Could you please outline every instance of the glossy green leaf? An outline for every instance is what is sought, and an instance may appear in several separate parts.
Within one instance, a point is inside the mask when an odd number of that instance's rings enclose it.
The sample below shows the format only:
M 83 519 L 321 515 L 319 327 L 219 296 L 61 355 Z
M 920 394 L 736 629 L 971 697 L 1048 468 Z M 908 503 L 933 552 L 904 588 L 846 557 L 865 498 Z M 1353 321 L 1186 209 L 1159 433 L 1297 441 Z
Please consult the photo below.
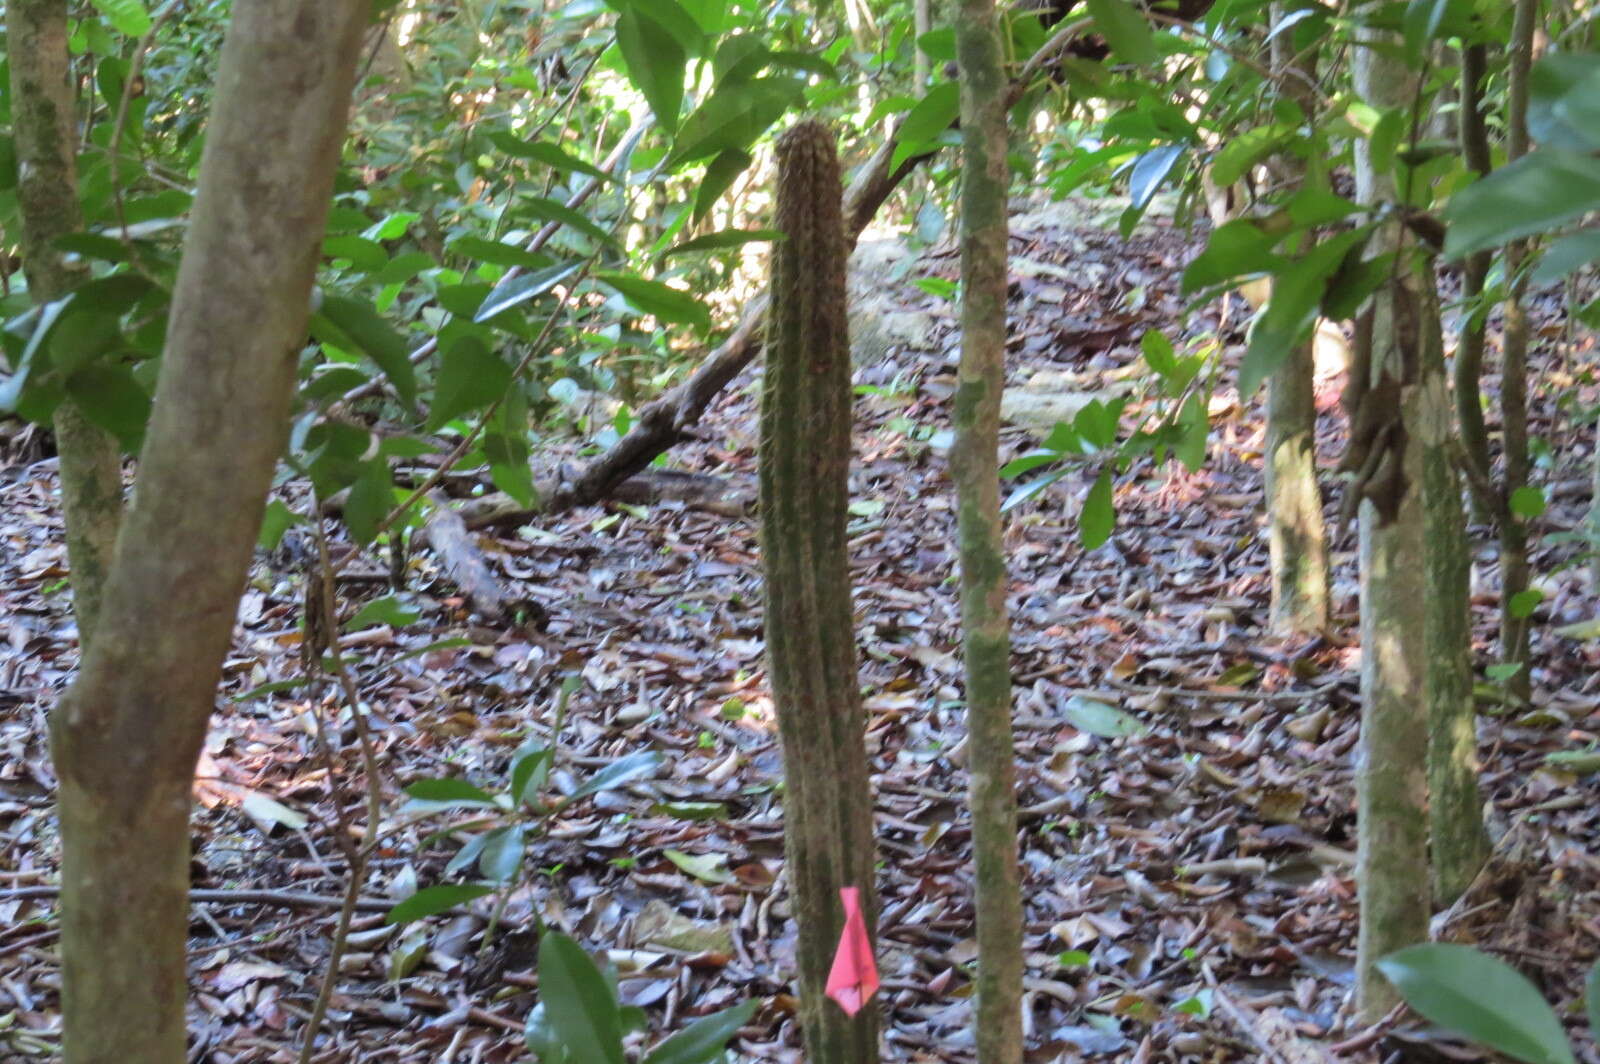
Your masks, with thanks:
M 322 249 L 325 258 L 348 258 L 355 267 L 367 273 L 378 273 L 391 261 L 388 252 L 380 243 L 356 235 L 337 235 L 324 238 Z
M 1529 617 L 1543 600 L 1544 596 L 1540 590 L 1532 588 L 1527 588 L 1511 596 L 1506 608 L 1511 617 L 1515 619 L 1523 619 Z
M 1155 373 L 1164 378 L 1176 373 L 1177 366 L 1174 349 L 1170 341 L 1160 329 L 1147 329 L 1141 337 L 1141 349 L 1146 362 Z
M 619 272 L 597 272 L 594 277 L 623 295 L 637 309 L 666 323 L 691 324 L 703 333 L 709 331 L 711 324 L 709 312 L 696 296 L 691 293 L 662 283 Z
M 1174 447 L 1175 455 L 1188 471 L 1196 472 L 1204 465 L 1207 452 L 1210 423 L 1206 397 L 1196 393 L 1190 396 L 1185 402 L 1178 419 L 1181 435 Z
M 1545 250 L 1530 279 L 1536 287 L 1559 281 L 1575 270 L 1596 261 L 1600 261 L 1600 229 L 1591 229 L 1566 236 L 1556 240 Z
M 717 155 L 706 167 L 705 174 L 696 190 L 692 218 L 696 225 L 704 219 L 721 196 L 732 184 L 753 162 L 753 157 L 744 151 L 728 150 Z
M 444 884 L 425 888 L 390 909 L 383 922 L 390 925 L 407 923 L 444 912 L 464 903 L 493 893 L 496 887 L 486 884 Z
M 560 224 L 583 233 L 602 245 L 615 248 L 615 241 L 611 233 L 584 214 L 547 197 L 529 196 L 519 199 L 518 203 L 536 217 Z
M 360 474 L 352 484 L 343 511 L 343 519 L 353 538 L 362 545 L 371 544 L 377 537 L 382 523 L 388 516 L 394 504 L 393 488 L 387 463 L 380 459 L 362 463 Z
M 264 550 L 269 552 L 275 550 L 290 527 L 303 521 L 302 517 L 297 514 L 279 499 L 269 499 L 264 512 L 261 529 L 258 534 L 258 545 Z
M 1547 232 L 1600 206 L 1600 160 L 1588 154 L 1553 148 L 1542 148 L 1492 173 L 1455 194 L 1446 210 L 1447 232 L 1444 256 L 1454 259 L 1526 236 Z
M 1265 232 L 1257 223 L 1247 219 L 1237 219 L 1218 227 L 1212 231 L 1203 250 L 1184 270 L 1181 282 L 1183 292 L 1189 294 L 1218 285 L 1233 282 L 1277 268 L 1283 261 L 1271 252 L 1279 237 Z
M 1276 152 L 1295 135 L 1295 129 L 1279 124 L 1272 124 L 1243 130 L 1229 138 L 1214 158 L 1212 165 L 1212 179 L 1219 188 L 1226 188 L 1241 180 L 1251 169 Z
M 511 384 L 513 377 L 512 368 L 490 351 L 483 341 L 474 336 L 464 336 L 449 347 L 441 358 L 434 399 L 428 422 L 429 431 L 435 431 L 460 415 L 487 405 L 500 397 Z
M 704 1017 L 660 1044 L 645 1057 L 644 1064 L 712 1064 L 721 1054 L 729 1041 L 739 1029 L 749 1022 L 759 1005 L 759 1001 L 751 1000 Z
M 731 34 L 719 45 L 713 59 L 714 78 L 718 85 L 741 82 L 751 79 L 766 66 L 771 54 L 755 33 Z
M 1429 943 L 1406 948 L 1379 960 L 1377 966 L 1414 1010 L 1433 1022 L 1456 1031 L 1477 1042 L 1529 1064 L 1573 1064 L 1574 1059 L 1562 1025 L 1536 988 L 1524 977 L 1504 963 L 1472 947 L 1443 943 Z
M 955 31 L 953 27 L 941 27 L 922 34 L 917 39 L 917 47 L 933 61 L 947 63 L 956 61 L 956 50 Z
M 1187 149 L 1184 145 L 1164 145 L 1141 154 L 1135 162 L 1129 174 L 1129 187 L 1131 204 L 1137 209 L 1146 207 L 1174 167 L 1182 158 Z
M 1402 22 L 1403 39 L 1407 56 L 1413 66 L 1420 64 L 1425 48 L 1438 37 L 1441 24 L 1450 5 L 1450 0 L 1409 0 Z
M 659 752 L 647 750 L 627 755 L 607 765 L 588 778 L 560 803 L 565 806 L 584 797 L 615 788 L 637 779 L 652 775 L 658 770 L 663 757 Z
M 547 931 L 540 942 L 538 963 L 541 998 L 548 1024 L 574 1059 L 589 1064 L 623 1064 L 622 1035 L 616 996 L 601 971 L 578 943 L 560 932 Z
M 530 740 L 513 756 L 510 793 L 514 802 L 521 804 L 532 803 L 546 784 L 550 768 L 553 763 L 554 751 L 537 740 Z
M 684 120 L 669 162 L 669 169 L 731 151 L 744 152 L 799 98 L 804 89 L 804 81 L 788 75 L 759 77 L 737 85 L 720 87 Z
M 507 310 L 546 294 L 579 269 L 580 262 L 555 265 L 531 274 L 519 275 L 508 278 L 497 285 L 482 301 L 473 316 L 474 322 L 484 322 Z
M 1126 0 L 1088 0 L 1087 6 L 1097 29 L 1105 38 L 1113 53 L 1121 60 L 1143 66 L 1155 64 L 1160 57 L 1152 31 L 1144 13 Z
M 1512 514 L 1523 519 L 1535 518 L 1545 513 L 1546 503 L 1544 492 L 1538 486 L 1524 484 L 1513 491 L 1508 501 L 1508 506 Z
M 530 252 L 518 245 L 488 239 L 473 235 L 466 235 L 451 241 L 447 249 L 454 254 L 468 257 L 479 262 L 525 270 L 538 270 L 551 266 L 550 258 L 540 253 Z
M 1115 514 L 1112 477 L 1110 469 L 1101 472 L 1085 497 L 1079 520 L 1080 540 L 1085 550 L 1095 550 L 1108 540 L 1115 526 Z

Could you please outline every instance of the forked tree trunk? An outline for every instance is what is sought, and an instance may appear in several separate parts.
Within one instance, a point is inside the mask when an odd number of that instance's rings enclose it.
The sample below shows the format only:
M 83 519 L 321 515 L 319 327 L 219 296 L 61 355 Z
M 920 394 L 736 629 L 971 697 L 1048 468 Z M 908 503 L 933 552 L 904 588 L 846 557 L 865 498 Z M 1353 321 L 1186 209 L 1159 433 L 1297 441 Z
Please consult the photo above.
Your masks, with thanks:
M 961 206 L 962 340 L 954 407 L 955 441 L 949 458 L 957 495 L 969 753 L 969 789 L 976 869 L 976 936 L 979 954 L 974 1013 L 979 1064 L 1020 1064 L 1023 1057 L 1021 1006 L 1023 972 L 1021 891 L 1018 862 L 1015 754 L 1013 740 L 1007 576 L 999 502 L 998 432 L 1005 366 L 1009 228 L 1006 99 L 999 28 L 994 0 L 961 0 L 955 16 L 963 152 Z
M 846 538 L 851 427 L 850 358 L 846 319 L 846 259 L 848 252 L 834 135 L 819 121 L 796 124 L 777 144 L 776 228 L 787 238 L 774 246 L 765 349 L 766 361 L 761 410 L 760 479 L 761 539 L 766 595 L 765 634 L 771 684 L 784 752 L 786 869 L 799 935 L 800 1013 L 807 1058 L 813 1064 L 862 1064 L 878 1060 L 878 1023 L 875 1003 L 851 1017 L 824 996 L 829 970 L 844 922 L 839 888 L 858 887 L 870 937 L 875 937 L 876 898 L 872 804 L 859 683 Z
M 109 573 L 98 627 L 79 674 L 51 716 L 63 842 L 61 885 L 64 1048 L 67 1064 L 180 1064 L 184 1059 L 190 789 L 271 475 L 286 439 L 289 404 L 368 5 L 366 0 L 236 0 L 220 64 L 199 186 L 175 290 L 162 368 L 135 495 Z
M 22 225 L 22 258 L 30 295 L 36 304 L 57 300 L 88 276 L 71 270 L 54 241 L 81 227 L 76 174 L 76 127 L 73 90 L 69 79 L 66 0 L 12 0 L 7 7 L 7 51 L 10 68 L 10 93 L 18 171 L 18 203 Z M 88 421 L 72 401 L 61 402 L 53 417 L 75 612 L 82 646 L 92 637 L 122 514 L 122 454 L 116 438 Z
M 1422 697 L 1425 680 L 1424 539 L 1422 450 L 1416 435 L 1421 394 L 1414 368 L 1419 304 L 1409 270 L 1397 267 L 1396 276 L 1372 297 L 1372 323 L 1353 357 L 1365 360 L 1371 382 L 1388 373 L 1399 385 L 1398 420 L 1384 462 L 1392 469 L 1383 511 L 1369 499 L 1360 508 L 1360 563 L 1363 708 L 1357 761 L 1359 926 L 1356 1001 L 1358 1023 L 1376 1022 L 1400 1001 L 1397 992 L 1376 968 L 1376 961 L 1397 949 L 1426 940 L 1430 903 L 1426 819 L 1427 712 Z M 1358 44 L 1354 56 L 1356 89 L 1365 102 L 1382 110 L 1409 102 L 1414 87 L 1391 35 L 1373 34 Z M 1396 196 L 1391 174 L 1374 171 L 1369 140 L 1356 141 L 1358 195 L 1364 203 L 1391 202 Z M 1382 231 L 1373 252 L 1397 251 L 1407 256 L 1404 230 L 1395 222 Z

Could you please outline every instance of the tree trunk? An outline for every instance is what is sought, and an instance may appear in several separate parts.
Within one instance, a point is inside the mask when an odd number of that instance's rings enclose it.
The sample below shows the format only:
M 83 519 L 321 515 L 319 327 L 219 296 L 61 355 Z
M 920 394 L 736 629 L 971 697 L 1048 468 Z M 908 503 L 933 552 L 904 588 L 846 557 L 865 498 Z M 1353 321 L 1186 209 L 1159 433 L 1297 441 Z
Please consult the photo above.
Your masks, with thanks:
M 1362 687 L 1363 709 L 1357 762 L 1359 927 L 1356 1002 L 1359 1023 L 1376 1022 L 1400 1000 L 1394 987 L 1377 971 L 1376 961 L 1402 947 L 1426 940 L 1430 901 L 1426 820 L 1427 720 L 1423 701 L 1425 610 L 1422 449 L 1415 435 L 1422 400 L 1413 367 L 1420 309 L 1409 271 L 1397 265 L 1394 278 L 1372 297 L 1372 328 L 1360 330 L 1367 341 L 1356 350 L 1373 382 L 1387 374 L 1399 383 L 1398 417 L 1384 462 L 1400 479 L 1384 478 L 1391 488 L 1383 510 L 1371 499 L 1362 502 L 1360 512 Z M 1373 34 L 1354 51 L 1357 93 L 1371 106 L 1381 109 L 1398 106 L 1412 98 L 1412 79 L 1399 58 L 1393 35 Z M 1366 204 L 1394 201 L 1393 177 L 1373 169 L 1369 141 L 1356 141 L 1358 196 Z M 1373 253 L 1407 252 L 1402 226 L 1392 222 L 1374 242 Z
M 67 1064 L 179 1064 L 184 1061 L 189 792 L 271 475 L 285 441 L 289 403 L 368 4 L 322 0 L 236 0 L 221 60 L 197 195 L 175 291 L 163 361 L 136 492 L 109 572 L 98 627 L 78 676 L 52 715 L 53 750 L 60 783 L 64 1051 Z
M 1508 290 L 1503 310 L 1504 322 L 1501 403 L 1504 468 L 1503 496 L 1509 501 L 1528 481 L 1530 469 L 1527 399 L 1527 358 L 1531 329 L 1525 306 L 1527 281 L 1523 268 L 1528 252 L 1528 242 L 1520 240 L 1507 245 L 1504 256 Z M 1525 705 L 1531 694 L 1530 623 L 1527 615 L 1517 616 L 1516 601 L 1529 585 L 1528 532 L 1524 519 L 1508 508 L 1501 523 L 1501 651 L 1504 662 L 1522 666 L 1508 681 L 1508 695 Z M 1527 112 L 1534 36 L 1540 6 L 1537 0 L 1517 0 L 1509 56 L 1507 116 L 1507 163 L 1514 162 L 1529 151 Z
M 1268 511 L 1271 579 L 1271 627 L 1281 634 L 1322 632 L 1328 625 L 1328 559 L 1321 490 L 1317 478 L 1315 447 L 1314 339 L 1309 339 L 1293 349 L 1269 382 L 1264 483 Z M 1294 49 L 1292 32 L 1279 32 L 1272 40 L 1273 69 L 1283 78 L 1284 93 L 1298 104 L 1307 122 L 1315 121 L 1315 72 Z M 1285 158 L 1298 187 L 1305 167 L 1296 159 Z M 1274 24 L 1284 17 L 1283 5 L 1273 5 Z
M 1433 905 L 1449 905 L 1467 890 L 1488 853 L 1478 786 L 1477 717 L 1471 664 L 1470 563 L 1460 477 L 1454 461 L 1453 431 L 1437 296 L 1431 289 L 1418 292 L 1420 317 L 1418 441 L 1422 450 L 1424 530 L 1426 558 L 1425 681 L 1428 727 L 1427 778 Z
M 961 199 L 962 342 L 954 409 L 955 441 L 949 458 L 956 489 L 969 744 L 969 784 L 976 869 L 976 936 L 979 955 L 974 1012 L 979 1064 L 1020 1064 L 1023 1058 L 1021 1003 L 1023 974 L 1021 893 L 1018 860 L 1006 564 L 999 501 L 998 433 L 1005 366 L 1009 234 L 1006 99 L 999 29 L 994 0 L 960 0 L 955 25 L 960 84 L 963 161 Z
M 11 0 L 6 13 L 11 102 L 19 179 L 18 203 L 21 216 L 23 265 L 31 297 L 37 305 L 62 297 L 88 276 L 72 270 L 54 242 L 80 228 L 76 167 L 74 96 L 69 74 L 65 0 Z M 105 577 L 111 563 L 122 512 L 122 459 L 120 446 L 111 434 L 87 421 L 71 400 L 64 400 L 53 417 L 75 613 L 82 647 L 91 639 L 100 611 Z
M 1488 483 L 1490 465 L 1487 431 L 1482 408 L 1481 375 L 1486 336 L 1487 310 L 1476 305 L 1481 297 L 1492 261 L 1492 252 L 1484 251 L 1468 256 L 1463 266 L 1462 298 L 1468 309 L 1463 319 L 1454 362 L 1455 403 L 1465 457 L 1475 467 L 1478 481 Z M 1467 167 L 1481 177 L 1492 169 L 1490 146 L 1482 110 L 1487 61 L 1487 45 L 1472 44 L 1462 48 L 1459 135 L 1462 153 Z M 1474 513 L 1482 521 L 1490 517 L 1488 501 L 1475 498 Z
M 850 1017 L 824 995 L 832 960 L 845 920 L 839 888 L 858 886 L 870 937 L 875 935 L 876 902 L 872 804 L 860 694 L 846 538 L 851 425 L 850 357 L 846 319 L 845 263 L 848 254 L 834 137 L 820 121 L 799 123 L 779 140 L 775 225 L 788 238 L 773 249 L 761 423 L 760 470 L 761 539 L 766 592 L 765 630 L 770 677 L 784 751 L 786 868 L 799 934 L 800 1013 L 807 1059 L 815 1064 L 861 1064 L 878 1060 L 878 1020 L 874 1003 Z

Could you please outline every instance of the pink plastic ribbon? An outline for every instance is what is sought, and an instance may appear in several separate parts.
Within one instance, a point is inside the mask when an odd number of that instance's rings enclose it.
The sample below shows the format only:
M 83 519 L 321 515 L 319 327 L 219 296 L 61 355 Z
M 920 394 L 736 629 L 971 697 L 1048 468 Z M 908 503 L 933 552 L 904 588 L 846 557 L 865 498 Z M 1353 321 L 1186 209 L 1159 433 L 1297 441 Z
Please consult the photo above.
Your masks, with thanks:
M 847 917 L 826 985 L 826 992 L 849 1016 L 854 1016 L 879 988 L 880 982 L 860 905 L 860 892 L 858 887 L 842 887 L 839 893 Z

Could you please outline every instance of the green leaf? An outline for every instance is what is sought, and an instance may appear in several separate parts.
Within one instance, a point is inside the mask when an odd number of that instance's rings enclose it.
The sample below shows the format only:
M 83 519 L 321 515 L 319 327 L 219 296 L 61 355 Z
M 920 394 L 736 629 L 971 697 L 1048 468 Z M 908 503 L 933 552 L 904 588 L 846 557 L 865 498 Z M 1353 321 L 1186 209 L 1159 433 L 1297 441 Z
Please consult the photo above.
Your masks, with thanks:
M 374 600 L 366 604 L 352 617 L 341 626 L 346 631 L 357 631 L 376 625 L 386 625 L 396 628 L 405 627 L 415 622 L 421 615 L 420 611 L 394 595 L 389 595 Z
M 128 453 L 137 453 L 142 442 L 151 409 L 151 400 L 129 367 L 121 364 L 98 363 L 79 370 L 66 382 L 66 391 L 87 419 L 113 435 Z
M 1440 25 L 1450 5 L 1450 0 L 1409 0 L 1402 22 L 1404 44 L 1408 59 L 1413 66 L 1419 65 L 1426 45 L 1437 38 Z
M 758 74 L 767 64 L 771 54 L 756 34 L 731 34 L 720 44 L 713 58 L 714 81 L 719 85 L 746 81 Z
M 480 870 L 487 879 L 498 884 L 507 884 L 515 880 L 521 870 L 524 854 L 525 828 L 519 823 L 488 832 L 478 860 Z
M 611 174 L 588 162 L 569 153 L 556 144 L 546 140 L 528 141 L 504 130 L 492 132 L 489 136 L 491 141 L 503 151 L 512 156 L 538 162 L 557 170 L 579 173 L 602 180 L 613 182 L 617 179 Z
M 1144 153 L 1135 162 L 1129 175 L 1130 201 L 1134 207 L 1141 208 L 1147 206 L 1162 183 L 1187 150 L 1185 145 L 1162 145 Z
M 453 805 L 479 807 L 496 807 L 494 796 L 465 780 L 456 778 L 435 778 L 415 781 L 404 788 L 405 793 L 412 798 L 432 802 L 445 802 Z
M 1294 136 L 1295 130 L 1284 125 L 1272 124 L 1245 130 L 1230 138 L 1217 153 L 1212 164 L 1212 179 L 1219 188 L 1226 188 L 1240 181 L 1248 171 L 1278 150 L 1288 140 Z
M 711 1064 L 719 1057 L 729 1041 L 739 1029 L 749 1022 L 759 1005 L 759 1001 L 751 1000 L 704 1017 L 660 1044 L 645 1057 L 644 1064 Z
M 511 367 L 490 351 L 483 341 L 474 336 L 463 336 L 442 355 L 433 402 L 428 422 L 429 431 L 435 431 L 462 414 L 494 402 L 511 384 L 513 376 Z
M 416 401 L 416 380 L 404 339 L 367 302 L 341 297 L 326 297 L 312 321 L 312 334 L 339 347 L 364 353 L 384 372 L 404 402 L 413 407 Z M 327 323 L 335 327 L 332 333 L 324 327 Z
M 1260 226 L 1248 219 L 1237 219 L 1214 229 L 1209 236 L 1205 249 L 1184 269 L 1181 283 L 1183 292 L 1187 294 L 1218 285 L 1276 269 L 1283 261 L 1271 252 L 1279 237 L 1264 232 Z
M 1529 617 L 1545 597 L 1539 589 L 1527 588 L 1513 595 L 1507 605 L 1508 611 L 1513 618 L 1518 619 Z
M 1600 229 L 1591 229 L 1565 236 L 1554 241 L 1545 251 L 1530 278 L 1532 284 L 1540 286 L 1559 281 L 1574 270 L 1600 259 Z
M 525 507 L 532 506 L 536 494 L 532 471 L 529 465 L 529 451 L 525 439 L 503 432 L 492 431 L 485 434 L 483 445 L 484 453 L 490 464 L 491 478 L 495 485 Z
M 275 550 L 290 527 L 303 521 L 302 517 L 296 513 L 280 500 L 275 498 L 268 501 L 263 515 L 262 526 L 258 535 L 258 544 L 265 551 Z
M 518 204 L 537 217 L 562 224 L 586 234 L 598 243 L 610 247 L 616 247 L 612 234 L 581 213 L 554 200 L 545 197 L 530 196 L 519 198 Z
M 1452 260 L 1526 236 L 1547 232 L 1600 206 L 1600 161 L 1585 153 L 1551 148 L 1542 148 L 1492 173 L 1454 195 L 1444 214 L 1448 224 L 1444 255 Z
M 1091 399 L 1078 412 L 1074 418 L 1072 426 L 1075 432 L 1092 447 L 1098 450 L 1104 450 L 1115 444 L 1118 426 L 1118 416 L 1099 399 Z
M 928 91 L 911 109 L 895 132 L 896 146 L 890 167 L 897 167 L 908 158 L 923 151 L 940 135 L 950 128 L 959 116 L 960 106 L 959 83 L 952 81 L 938 84 Z
M 1143 734 L 1146 729 L 1137 719 L 1125 712 L 1102 702 L 1074 695 L 1063 705 L 1063 714 L 1069 723 L 1079 730 L 1103 738 L 1110 739 Z
M 507 278 L 499 284 L 485 297 L 473 316 L 475 322 L 484 322 L 507 310 L 550 292 L 558 284 L 580 268 L 580 263 L 556 264 L 535 273 Z
M 537 740 L 530 740 L 513 756 L 510 793 L 514 802 L 521 804 L 530 804 L 535 800 L 547 781 L 549 770 L 553 763 L 554 751 Z
M 118 32 L 128 37 L 137 38 L 142 37 L 151 30 L 153 23 L 151 16 L 141 0 L 92 0 L 94 5 L 111 23 Z
M 1365 240 L 1370 227 L 1362 227 L 1338 235 L 1317 245 L 1301 259 L 1288 265 L 1275 275 L 1270 301 L 1253 328 L 1249 345 L 1240 370 L 1240 396 L 1247 399 L 1281 365 L 1295 345 L 1302 341 L 1314 323 L 1329 279 L 1342 263 L 1347 252 Z
M 644 279 L 633 275 L 616 272 L 596 272 L 595 277 L 618 292 L 639 310 L 665 323 L 691 324 L 702 333 L 709 332 L 711 325 L 710 315 L 699 299 L 689 292 L 671 287 L 661 282 Z
M 684 70 L 688 57 L 685 51 L 661 25 L 630 7 L 622 13 L 616 24 L 617 41 L 630 79 L 647 101 L 659 124 L 670 133 L 677 130 L 683 97 Z
M 661 253 L 662 259 L 686 253 L 739 247 L 749 243 L 782 241 L 785 235 L 773 230 L 752 230 L 730 229 L 702 235 L 677 244 Z
M 1600 617 L 1591 620 L 1576 622 L 1558 627 L 1553 630 L 1555 634 L 1567 638 L 1585 640 L 1600 638 Z
M 1097 28 L 1105 38 L 1112 51 L 1122 60 L 1143 66 L 1152 65 L 1159 60 L 1159 52 L 1150 27 L 1143 13 L 1125 0 L 1088 0 L 1088 7 Z
M 733 876 L 725 868 L 727 854 L 714 854 L 692 855 L 671 848 L 663 850 L 663 855 L 674 865 L 689 875 L 708 883 L 727 884 L 735 881 Z
M 1600 1031 L 1600 959 L 1591 967 L 1585 979 L 1584 998 L 1585 1008 L 1588 1020 L 1591 1026 L 1591 1031 Z
M 386 916 L 384 922 L 390 925 L 407 923 L 443 912 L 464 903 L 494 892 L 495 887 L 487 884 L 445 884 L 425 888 L 393 907 Z
M 1141 337 L 1141 349 L 1146 362 L 1155 373 L 1164 378 L 1171 376 L 1178 370 L 1173 345 L 1160 329 L 1147 329 Z
M 1377 966 L 1413 1008 L 1424 1017 L 1491 1048 L 1531 1064 L 1575 1064 L 1562 1024 L 1528 979 L 1500 961 L 1468 946 L 1433 942 L 1407 948 L 1379 960 Z
M 706 167 L 705 175 L 696 191 L 692 219 L 697 224 L 703 220 L 720 197 L 754 160 L 752 156 L 741 150 L 727 150 L 717 155 Z
M 1533 485 L 1522 485 L 1513 492 L 1508 501 L 1509 508 L 1513 515 L 1526 520 L 1538 517 L 1546 511 L 1546 501 L 1542 489 Z
M 933 61 L 947 63 L 956 61 L 956 50 L 955 31 L 953 27 L 941 27 L 920 35 L 916 42 L 918 48 Z
M 452 240 L 447 247 L 450 252 L 468 257 L 480 262 L 528 270 L 538 270 L 550 265 L 550 257 L 537 253 L 528 252 L 518 245 L 496 241 L 473 235 L 468 235 Z
M 565 806 L 584 797 L 615 788 L 635 779 L 654 774 L 662 761 L 662 756 L 658 751 L 637 751 L 614 761 L 591 776 L 564 798 L 561 804 Z
M 390 262 L 388 251 L 380 243 L 353 235 L 337 235 L 324 238 L 322 250 L 324 257 L 349 259 L 355 267 L 367 273 L 378 273 Z
M 1178 419 L 1182 432 L 1179 442 L 1174 447 L 1174 454 L 1189 472 L 1199 471 L 1206 459 L 1210 423 L 1207 400 L 1204 395 L 1194 394 L 1187 399 Z
M 650 808 L 651 813 L 688 821 L 702 821 L 726 819 L 728 812 L 727 803 L 717 802 L 656 802 Z
M 669 169 L 729 151 L 746 151 L 804 92 L 804 80 L 784 75 L 757 78 L 737 85 L 720 87 L 684 121 L 669 161 Z
M 1104 470 L 1099 476 L 1086 495 L 1080 516 L 1080 540 L 1085 550 L 1093 550 L 1104 544 L 1109 538 L 1115 523 L 1115 514 L 1111 470 Z
M 601 971 L 578 943 L 560 932 L 547 931 L 540 942 L 538 962 L 541 996 L 547 1022 L 573 1059 L 588 1064 L 623 1064 L 621 1033 L 616 996 Z

